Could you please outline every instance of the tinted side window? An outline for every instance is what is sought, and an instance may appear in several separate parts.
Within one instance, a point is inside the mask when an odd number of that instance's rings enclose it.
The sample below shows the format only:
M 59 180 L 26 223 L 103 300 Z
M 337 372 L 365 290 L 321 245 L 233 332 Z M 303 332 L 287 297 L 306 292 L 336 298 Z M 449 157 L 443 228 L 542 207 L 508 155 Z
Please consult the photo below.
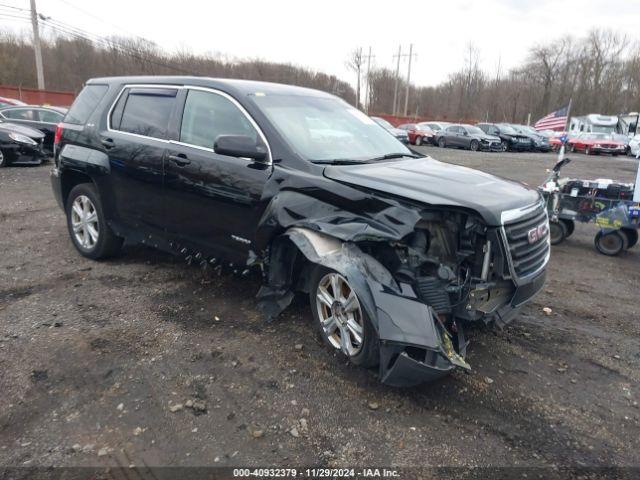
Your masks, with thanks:
M 33 121 L 37 121 L 37 117 L 33 114 L 35 113 L 33 109 L 26 109 L 20 108 L 22 109 L 15 109 L 9 110 L 2 112 L 3 116 L 10 119 L 24 120 Z
M 219 135 L 243 135 L 252 137 L 256 142 L 258 138 L 258 133 L 243 113 L 229 100 L 219 94 L 197 90 L 189 90 L 186 100 L 182 120 L 180 135 L 181 142 L 208 148 L 213 148 L 215 140 Z
M 132 89 L 127 97 L 119 127 L 120 132 L 121 131 L 162 139 L 166 138 L 170 118 L 176 99 L 177 90 L 165 89 Z
M 108 85 L 91 85 L 84 86 L 84 88 L 76 99 L 65 117 L 64 121 L 68 123 L 77 124 L 85 124 L 93 112 L 108 90 Z
M 54 111 L 46 110 L 38 110 L 40 122 L 41 121 L 43 122 L 54 123 L 62 122 L 63 114 Z

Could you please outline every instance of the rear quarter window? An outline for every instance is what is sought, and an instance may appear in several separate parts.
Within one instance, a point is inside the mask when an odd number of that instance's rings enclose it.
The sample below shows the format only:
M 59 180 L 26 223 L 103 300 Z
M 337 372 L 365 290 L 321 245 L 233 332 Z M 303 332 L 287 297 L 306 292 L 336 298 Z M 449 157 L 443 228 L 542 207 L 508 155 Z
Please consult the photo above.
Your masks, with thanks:
M 69 110 L 64 120 L 67 123 L 84 125 L 106 93 L 108 89 L 107 85 L 91 84 L 84 87 L 84 88 L 78 96 Z

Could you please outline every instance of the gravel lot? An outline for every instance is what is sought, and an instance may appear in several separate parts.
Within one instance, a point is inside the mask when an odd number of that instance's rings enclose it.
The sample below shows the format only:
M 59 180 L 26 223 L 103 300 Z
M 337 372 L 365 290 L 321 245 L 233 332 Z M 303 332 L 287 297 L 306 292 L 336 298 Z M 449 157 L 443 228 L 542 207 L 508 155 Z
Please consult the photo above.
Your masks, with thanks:
M 298 301 L 275 322 L 264 324 L 254 302 L 260 278 L 205 273 L 165 254 L 142 247 L 129 247 L 119 259 L 98 263 L 81 258 L 68 239 L 64 218 L 51 195 L 48 166 L 0 168 L 0 392 L 0 466 L 174 465 L 473 466 L 640 466 L 639 318 L 640 246 L 615 259 L 597 254 L 593 246 L 594 226 L 579 224 L 569 241 L 553 249 L 546 287 L 506 330 L 473 329 L 468 359 L 473 373 L 457 373 L 443 380 L 414 389 L 394 389 L 378 384 L 375 373 L 348 365 L 314 339 L 305 300 Z M 553 154 L 498 154 L 422 148 L 436 158 L 538 185 L 555 161 Z M 588 178 L 609 177 L 634 182 L 637 163 L 634 159 L 576 156 L 564 173 Z M 550 307 L 554 313 L 545 316 L 543 307 Z

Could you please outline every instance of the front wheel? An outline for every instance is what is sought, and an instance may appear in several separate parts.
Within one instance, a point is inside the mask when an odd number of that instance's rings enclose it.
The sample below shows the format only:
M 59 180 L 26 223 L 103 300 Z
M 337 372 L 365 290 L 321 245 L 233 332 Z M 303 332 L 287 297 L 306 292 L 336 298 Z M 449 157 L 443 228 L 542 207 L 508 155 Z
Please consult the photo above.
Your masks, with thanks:
M 506 152 L 508 149 L 508 143 L 506 141 L 502 141 L 501 144 L 501 150 L 502 152 Z
M 567 226 L 562 222 L 550 222 L 549 226 L 550 230 L 550 242 L 553 246 L 559 244 L 564 241 L 567 236 Z
M 366 367 L 372 367 L 378 364 L 379 352 L 378 337 L 375 330 L 361 304 L 353 287 L 344 276 L 332 270 L 318 266 L 313 273 L 310 292 L 310 301 L 315 327 L 324 343 L 333 349 L 341 351 L 354 364 Z
M 421 146 L 423 142 L 423 141 L 421 136 L 417 136 L 415 140 L 415 145 L 417 146 Z
M 605 233 L 601 230 L 596 235 L 594 239 L 594 243 L 597 250 L 601 253 L 608 256 L 616 256 L 626 249 L 628 244 L 626 236 L 621 231 L 617 230 Z
M 8 162 L 7 158 L 2 151 L 1 149 L 0 152 L 0 168 L 8 166 Z
M 479 142 L 476 140 L 472 140 L 470 143 L 470 150 L 473 151 L 477 151 L 479 148 Z
M 560 219 L 560 221 L 566 228 L 566 238 L 570 237 L 573 233 L 575 229 L 575 223 L 573 220 L 565 219 Z
M 584 151 L 585 155 L 589 155 L 591 154 L 591 150 L 589 146 L 586 146 Z
M 99 196 L 94 184 L 84 183 L 75 186 L 69 194 L 66 204 L 67 223 L 70 236 L 77 250 L 85 257 L 97 260 L 115 255 L 120 251 L 123 239 L 115 235 L 107 224 Z
M 444 137 L 442 137 L 438 139 L 438 146 L 441 148 L 445 148 L 446 146 L 446 141 Z

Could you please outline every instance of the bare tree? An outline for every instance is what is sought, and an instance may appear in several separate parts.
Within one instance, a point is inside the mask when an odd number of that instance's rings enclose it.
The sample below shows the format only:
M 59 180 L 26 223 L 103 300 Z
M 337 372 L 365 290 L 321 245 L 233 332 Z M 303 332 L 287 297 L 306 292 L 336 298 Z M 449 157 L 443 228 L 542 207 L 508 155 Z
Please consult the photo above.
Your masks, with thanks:
M 356 100 L 355 107 L 360 108 L 360 97 L 361 85 L 361 74 L 365 61 L 362 48 L 357 48 L 350 53 L 346 63 L 347 68 L 355 72 L 357 77 L 356 86 Z

